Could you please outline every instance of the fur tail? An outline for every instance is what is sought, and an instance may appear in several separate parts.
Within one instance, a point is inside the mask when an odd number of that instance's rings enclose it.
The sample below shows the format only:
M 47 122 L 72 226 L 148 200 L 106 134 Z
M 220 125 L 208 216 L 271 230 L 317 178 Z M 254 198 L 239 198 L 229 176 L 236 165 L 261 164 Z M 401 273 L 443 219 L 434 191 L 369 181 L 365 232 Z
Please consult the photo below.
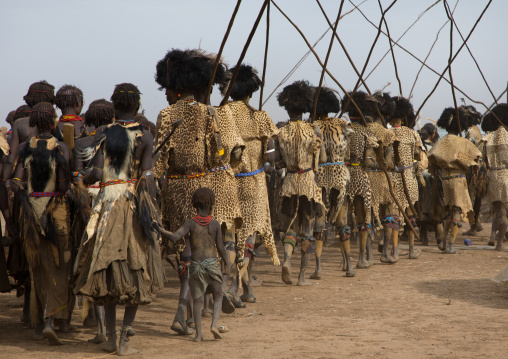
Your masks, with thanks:
M 144 174 L 140 179 L 137 188 L 137 213 L 143 233 L 152 245 L 158 240 L 159 234 L 158 227 L 159 229 L 161 223 L 159 213 L 156 209 L 154 202 L 150 193 L 150 181 Z
M 18 193 L 17 197 L 20 208 L 19 222 L 20 226 L 19 230 L 28 262 L 31 268 L 37 268 L 40 260 L 38 252 L 38 247 L 40 239 L 39 236 L 39 232 L 37 228 L 37 221 L 35 217 L 34 210 L 30 201 L 27 190 L 22 190 Z

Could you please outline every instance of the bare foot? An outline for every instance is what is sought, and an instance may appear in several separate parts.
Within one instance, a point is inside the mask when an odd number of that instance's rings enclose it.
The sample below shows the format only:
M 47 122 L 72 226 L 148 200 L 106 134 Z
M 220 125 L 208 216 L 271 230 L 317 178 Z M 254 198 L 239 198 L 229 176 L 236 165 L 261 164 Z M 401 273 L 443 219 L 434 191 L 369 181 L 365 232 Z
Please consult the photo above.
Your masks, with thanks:
M 421 250 L 413 247 L 409 249 L 409 259 L 417 259 L 421 254 Z
M 201 336 L 198 337 L 197 335 L 196 337 L 191 339 L 191 340 L 195 342 L 199 342 L 203 341 L 203 337 Z
M 184 327 L 179 321 L 175 320 L 172 324 L 170 328 L 174 331 L 180 335 L 190 335 L 194 332 L 187 326 Z
M 390 255 L 383 255 L 380 257 L 380 261 L 383 263 L 393 264 L 396 263 Z
M 112 353 L 117 351 L 116 336 L 115 339 L 109 340 L 105 342 L 100 345 L 101 350 L 106 351 L 104 352 Z
M 319 271 L 315 271 L 310 277 L 310 279 L 320 280 L 321 278 L 321 273 L 323 272 Z
M 452 248 L 453 249 L 448 249 L 448 248 L 443 252 L 446 254 L 460 254 L 460 252 Z
M 353 269 L 344 270 L 346 271 L 346 277 L 355 277 L 355 273 L 356 274 L 354 270 Z
M 56 346 L 57 345 L 62 345 L 64 344 L 60 341 L 55 332 L 52 328 L 48 327 L 45 327 L 42 333 L 45 338 L 48 339 L 50 345 Z
M 291 274 L 291 265 L 289 261 L 287 261 L 283 264 L 282 269 L 282 279 L 285 284 L 292 285 Z
M 97 334 L 94 338 L 88 340 L 88 342 L 90 342 L 96 344 L 101 344 L 105 342 L 106 342 L 107 339 L 105 335 L 101 334 Z
M 498 244 L 498 246 L 497 244 L 495 250 L 498 251 L 503 251 L 503 246 L 502 244 Z
M 297 286 L 309 286 L 313 284 L 311 283 L 310 283 L 305 280 L 305 278 L 301 278 L 301 280 L 299 277 L 297 284 Z
M 366 258 L 362 258 L 358 260 L 356 267 L 358 269 L 365 269 L 370 267 L 371 265 L 371 263 L 366 260 L 364 259 Z
M 221 336 L 218 328 L 213 328 L 213 326 L 210 330 L 212 333 L 214 337 L 214 339 L 222 339 L 222 336 Z

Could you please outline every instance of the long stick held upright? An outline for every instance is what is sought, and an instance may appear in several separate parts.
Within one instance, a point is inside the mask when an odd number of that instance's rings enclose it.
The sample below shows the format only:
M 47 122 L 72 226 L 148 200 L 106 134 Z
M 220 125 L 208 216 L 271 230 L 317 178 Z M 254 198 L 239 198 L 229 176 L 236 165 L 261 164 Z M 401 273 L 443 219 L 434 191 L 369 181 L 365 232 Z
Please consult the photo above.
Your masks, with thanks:
M 236 6 L 232 15 L 227 29 L 223 39 L 218 53 L 216 59 L 213 71 L 211 76 L 209 80 L 208 86 L 205 98 L 205 104 L 208 104 L 210 101 L 210 96 L 213 83 L 217 69 L 219 65 L 223 50 L 226 43 L 235 19 L 236 15 L 238 11 L 242 0 L 237 0 Z
M 226 104 L 232 91 L 234 83 L 238 74 L 239 70 L 248 48 L 258 26 L 264 12 L 268 4 L 269 0 L 265 0 L 263 4 L 256 20 L 245 44 L 242 52 L 238 61 L 234 72 L 231 79 L 226 93 L 220 105 L 222 106 Z
M 327 65 L 329 58 L 336 33 L 342 10 L 344 2 L 344 0 L 341 0 L 341 2 L 336 21 L 334 26 L 333 31 L 331 38 L 330 43 L 321 74 L 320 81 L 315 95 L 312 115 L 311 122 L 315 121 L 317 106 L 318 100 L 324 77 Z
M 266 74 L 267 63 L 267 59 L 269 40 L 270 18 L 270 3 L 269 1 L 267 6 L 266 13 L 266 38 L 265 49 L 263 66 L 263 70 L 261 86 L 260 95 L 259 106 L 259 110 L 261 111 L 262 110 L 263 100 L 263 95 L 265 82 Z

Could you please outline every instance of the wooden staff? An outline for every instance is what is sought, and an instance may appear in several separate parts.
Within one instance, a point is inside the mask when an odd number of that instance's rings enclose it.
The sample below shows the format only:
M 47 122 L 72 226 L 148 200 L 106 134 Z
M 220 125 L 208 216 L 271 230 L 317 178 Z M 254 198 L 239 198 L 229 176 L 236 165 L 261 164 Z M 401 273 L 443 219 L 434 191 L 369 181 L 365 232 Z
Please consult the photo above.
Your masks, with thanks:
M 272 0 L 272 3 L 281 13 L 293 26 L 299 33 L 307 45 L 310 51 L 311 51 L 322 68 L 324 68 L 324 65 L 315 51 L 302 32 L 297 26 L 280 8 L 276 3 Z M 351 96 L 345 89 L 331 73 L 326 68 L 326 72 L 330 77 L 341 89 L 349 99 L 351 103 L 352 103 L 359 113 L 362 119 L 365 126 L 367 125 L 365 118 L 363 114 L 354 101 Z
M 236 67 L 231 79 L 230 79 L 228 87 L 223 99 L 220 104 L 222 106 L 226 104 L 232 91 L 234 83 L 236 80 L 239 70 L 248 48 L 258 26 L 264 12 L 268 4 L 269 0 L 265 0 L 258 15 L 251 31 L 236 65 Z
M 432 72 L 439 76 L 440 75 L 438 72 L 423 61 L 396 41 L 392 39 L 392 42 L 399 48 L 412 57 L 426 68 Z M 473 99 L 462 90 L 454 85 L 455 89 L 472 102 L 484 106 L 487 110 L 488 106 L 485 103 L 477 100 Z M 358 6 L 350 1 L 353 5 L 360 13 L 374 28 L 378 29 L 378 27 L 360 10 Z M 450 81 L 446 78 L 443 77 L 444 81 L 450 84 Z M 386 36 L 388 35 L 385 32 L 381 30 L 381 33 Z
M 468 35 L 453 57 L 453 58 L 450 59 L 448 64 L 441 74 L 436 84 L 433 89 L 429 94 L 421 105 L 416 114 L 416 118 L 419 115 L 421 110 L 428 100 L 433 94 L 437 88 L 441 80 L 453 61 L 454 61 L 472 34 L 486 11 L 490 5 L 492 1 L 493 0 L 489 0 L 488 4 L 486 6 L 476 21 L 473 27 L 470 31 Z
M 169 133 L 159 145 L 153 153 L 152 156 L 152 158 L 156 156 L 157 154 L 170 138 L 176 129 L 183 121 L 183 119 L 178 119 L 171 124 L 172 128 L 171 132 Z
M 367 90 L 368 94 L 372 96 L 372 93 L 355 65 L 353 61 L 343 43 L 337 33 L 335 33 L 335 37 L 338 41 L 347 58 L 366 90 Z M 333 29 L 333 26 L 325 12 L 319 0 L 316 0 L 316 1 L 322 12 L 330 28 Z M 378 115 L 381 120 L 384 127 L 387 127 L 386 123 L 383 117 L 380 112 L 379 108 L 376 105 L 376 108 Z
M 380 0 L 378 0 L 378 3 L 382 14 L 382 18 L 383 22 L 384 22 L 388 37 L 389 44 L 395 71 L 396 78 L 398 82 L 400 95 L 402 96 L 402 88 L 401 81 L 399 77 L 397 65 L 393 49 L 392 41 L 391 38 L 388 25 L 386 19 L 383 14 L 384 14 L 382 6 Z
M 335 35 L 336 37 L 336 32 L 343 6 L 345 0 L 341 0 L 341 2 L 336 21 L 332 31 L 332 34 L 329 47 L 326 56 L 320 79 L 319 84 L 317 88 L 314 100 L 313 109 L 311 120 L 311 123 L 315 121 L 317 106 L 318 100 L 324 77 L 325 72 L 331 51 L 334 40 Z
M 263 101 L 263 96 L 265 81 L 266 75 L 267 59 L 269 40 L 270 17 L 270 3 L 269 1 L 267 6 L 266 13 L 266 34 L 265 49 L 263 66 L 263 70 L 261 86 L 260 94 L 259 107 L 259 111 L 263 110 L 262 109 Z
M 210 98 L 211 90 L 213 86 L 213 81 L 215 77 L 216 72 L 219 65 L 223 50 L 232 27 L 237 13 L 239 9 L 242 0 L 238 0 L 235 8 L 230 20 L 228 27 L 224 36 L 218 53 L 216 59 L 213 71 L 209 80 L 208 86 L 205 98 L 205 104 L 209 104 Z
M 455 115 L 458 127 L 459 132 L 459 136 L 462 137 L 462 132 L 460 122 L 459 112 L 456 99 L 455 90 L 453 86 L 453 81 L 451 64 L 452 60 L 453 50 L 453 22 L 450 15 L 448 11 L 447 4 L 446 0 L 443 1 L 445 2 L 443 2 L 446 13 L 447 16 L 450 21 L 450 52 L 448 62 L 448 69 L 451 85 L 452 95 L 455 108 Z
M 382 17 L 380 21 L 380 23 L 378 27 L 378 31 L 375 39 L 372 45 L 365 63 L 361 73 L 359 77 L 363 77 L 372 54 L 381 32 L 381 25 L 386 13 L 392 8 L 397 1 L 398 0 L 394 0 L 386 10 L 382 13 Z M 341 117 L 349 105 L 351 99 L 358 89 L 361 81 L 359 78 L 352 92 L 351 96 L 341 110 L 339 117 Z

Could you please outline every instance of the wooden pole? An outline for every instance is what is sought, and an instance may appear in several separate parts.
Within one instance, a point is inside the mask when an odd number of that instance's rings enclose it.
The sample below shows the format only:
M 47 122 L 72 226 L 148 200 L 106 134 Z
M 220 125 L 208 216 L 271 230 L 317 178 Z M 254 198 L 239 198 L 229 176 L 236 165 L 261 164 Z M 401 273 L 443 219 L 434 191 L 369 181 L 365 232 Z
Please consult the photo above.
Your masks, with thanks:
M 239 9 L 242 0 L 237 0 L 236 6 L 230 20 L 228 27 L 224 36 L 218 53 L 216 59 L 213 71 L 212 72 L 205 97 L 205 104 L 209 104 L 210 100 L 210 96 L 213 85 L 213 81 L 215 77 L 216 72 L 219 65 L 223 50 L 234 22 L 234 20 Z
M 248 48 L 253 37 L 255 33 L 260 21 L 269 1 L 270 0 L 265 0 L 258 15 L 251 31 L 236 65 L 236 67 L 231 79 L 225 95 L 220 105 L 222 106 L 226 104 L 232 91 L 234 83 L 236 80 L 239 70 Z
M 312 115 L 311 119 L 311 123 L 315 121 L 317 106 L 318 100 L 324 77 L 325 72 L 331 51 L 334 40 L 335 35 L 336 37 L 336 32 L 340 18 L 344 2 L 344 0 L 341 0 L 341 2 L 337 17 L 334 28 L 333 27 L 330 43 L 321 74 L 319 84 L 316 91 L 315 95 Z
M 263 70 L 261 88 L 260 93 L 259 108 L 260 112 L 262 110 L 264 89 L 266 74 L 267 63 L 267 59 L 269 40 L 270 18 L 270 3 L 268 3 L 266 11 L 266 34 L 265 49 L 263 66 Z

